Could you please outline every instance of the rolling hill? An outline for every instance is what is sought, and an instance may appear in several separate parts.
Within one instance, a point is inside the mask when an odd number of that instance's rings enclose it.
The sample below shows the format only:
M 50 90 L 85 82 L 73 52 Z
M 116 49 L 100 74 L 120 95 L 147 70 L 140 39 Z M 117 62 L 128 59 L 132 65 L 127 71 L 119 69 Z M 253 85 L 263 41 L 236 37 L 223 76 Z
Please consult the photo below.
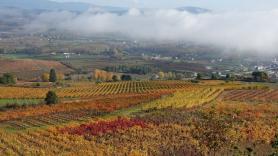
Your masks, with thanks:
M 63 65 L 59 62 L 55 61 L 32 60 L 33 59 L 0 59 L 0 66 L 1 66 L 0 70 L 0 74 L 6 73 L 10 73 L 14 74 L 20 79 L 29 80 L 33 80 L 41 76 L 42 73 L 47 72 L 52 68 L 56 69 L 58 71 L 56 72 L 64 73 L 68 73 L 72 71 L 72 70 Z

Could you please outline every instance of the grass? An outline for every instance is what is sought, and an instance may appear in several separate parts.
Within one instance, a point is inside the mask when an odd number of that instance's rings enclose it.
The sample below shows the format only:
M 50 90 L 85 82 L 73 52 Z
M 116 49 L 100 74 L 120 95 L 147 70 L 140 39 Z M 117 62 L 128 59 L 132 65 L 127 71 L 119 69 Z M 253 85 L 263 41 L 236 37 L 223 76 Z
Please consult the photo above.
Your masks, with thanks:
M 8 107 L 13 105 L 14 107 L 18 106 L 19 108 L 19 106 L 28 105 L 35 105 L 43 103 L 43 99 L 0 99 L 0 109 L 3 109 L 8 108 Z

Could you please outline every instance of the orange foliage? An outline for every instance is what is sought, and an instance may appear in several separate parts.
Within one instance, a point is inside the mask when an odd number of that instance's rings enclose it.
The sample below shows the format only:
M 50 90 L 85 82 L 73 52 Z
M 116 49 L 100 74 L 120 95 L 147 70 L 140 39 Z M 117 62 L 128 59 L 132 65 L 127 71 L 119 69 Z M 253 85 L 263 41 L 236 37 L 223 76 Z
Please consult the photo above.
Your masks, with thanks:
M 96 80 L 107 81 L 112 81 L 113 74 L 111 72 L 107 72 L 103 70 L 96 69 L 94 72 L 94 75 L 93 75 Z
M 118 95 L 104 96 L 95 98 L 90 101 L 84 102 L 64 103 L 51 106 L 43 105 L 42 105 L 35 107 L 30 107 L 13 110 L 11 110 L 4 112 L 0 112 L 0 121 L 15 119 L 28 116 L 33 116 L 46 114 L 53 113 L 70 111 L 79 110 L 86 110 L 90 109 L 91 110 L 106 111 L 111 112 L 118 109 L 125 108 L 129 107 L 136 104 L 149 101 L 160 97 L 163 95 L 168 94 L 170 93 L 160 92 L 162 93 L 146 94 L 134 94 Z

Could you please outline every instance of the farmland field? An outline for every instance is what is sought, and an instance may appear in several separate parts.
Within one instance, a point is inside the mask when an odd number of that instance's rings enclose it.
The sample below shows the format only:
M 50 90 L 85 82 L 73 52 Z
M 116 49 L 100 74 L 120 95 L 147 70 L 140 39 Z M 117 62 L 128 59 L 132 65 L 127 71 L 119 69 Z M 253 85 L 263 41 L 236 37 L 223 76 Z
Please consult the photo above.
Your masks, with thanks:
M 263 89 L 261 90 L 251 90 L 253 91 L 247 90 L 234 90 L 226 92 L 223 97 L 224 100 L 241 101 L 269 101 L 267 102 L 274 101 L 278 101 L 278 90 L 274 89 L 266 89 L 268 90 Z
M 151 81 L 142 81 L 144 82 L 136 81 L 126 82 L 107 83 L 103 83 L 99 84 L 91 83 L 73 84 L 73 86 L 64 88 L 40 88 L 12 87 L 8 87 L 0 88 L 0 98 L 25 98 L 29 99 L 40 98 L 44 98 L 45 94 L 50 90 L 55 90 L 60 98 L 88 98 L 96 96 L 111 95 L 115 94 L 138 93 L 150 93 L 164 91 L 175 90 L 190 87 L 195 85 L 188 82 L 178 81 L 167 82 L 159 81 L 149 82 Z M 18 94 L 14 94 L 14 92 L 18 92 Z
M 62 73 L 68 73 L 73 71 L 59 62 L 55 61 L 46 61 L 42 60 L 26 59 L 8 59 L 0 57 L 0 66 L 1 66 L 0 70 L 0 74 L 7 73 L 7 72 L 15 74 L 19 79 L 30 80 L 36 79 L 42 75 L 42 73 L 47 72 L 52 68 L 54 68 L 58 71 Z
M 116 155 L 272 155 L 278 154 L 278 103 L 277 99 L 278 91 L 275 89 L 256 84 L 232 83 L 206 81 L 199 83 L 193 83 L 186 81 L 128 81 L 126 82 L 113 82 L 96 84 L 88 82 L 73 83 L 67 87 L 53 88 L 7 87 L 0 87 L 0 103 L 17 102 L 21 104 L 23 97 L 30 106 L 4 110 L 0 111 L 0 155 Z M 44 98 L 48 90 L 55 90 L 61 99 L 60 103 L 55 105 L 30 104 Z
M 35 105 L 43 103 L 43 100 L 41 99 L 0 99 L 0 109 L 4 109 L 8 107 L 19 106 Z

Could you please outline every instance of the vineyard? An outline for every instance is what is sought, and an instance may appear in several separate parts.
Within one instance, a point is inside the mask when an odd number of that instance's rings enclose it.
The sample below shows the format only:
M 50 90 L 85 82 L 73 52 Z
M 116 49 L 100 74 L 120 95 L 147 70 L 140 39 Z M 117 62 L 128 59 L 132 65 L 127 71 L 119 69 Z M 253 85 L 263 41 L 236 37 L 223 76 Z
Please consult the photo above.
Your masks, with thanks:
M 137 93 L 148 93 L 159 92 L 164 90 L 168 91 L 170 90 L 174 90 L 191 87 L 193 84 L 183 81 L 171 81 L 167 82 L 161 81 L 153 81 L 155 82 L 145 81 L 142 82 L 138 81 L 133 81 L 129 82 L 123 82 L 105 83 L 97 84 L 91 83 L 87 83 L 80 85 L 73 85 L 72 87 L 58 88 L 50 88 L 58 93 L 59 98 L 88 98 L 97 96 L 108 95 L 118 94 Z M 49 88 L 35 88 L 13 87 L 0 87 L 0 99 L 40 99 L 44 98 L 46 93 L 51 89 Z
M 263 89 L 259 89 L 261 90 L 251 90 L 253 91 L 247 90 L 234 90 L 226 92 L 223 96 L 224 101 L 225 100 L 238 101 L 267 101 L 269 102 L 274 101 L 278 101 L 278 90 L 272 89 L 267 89 L 269 90 Z
M 0 122 L 3 127 L 14 129 L 22 129 L 38 127 L 42 127 L 52 125 L 57 125 L 70 122 L 77 121 L 85 121 L 99 116 L 119 109 L 131 107 L 143 102 L 147 102 L 158 98 L 169 93 L 161 92 L 162 93 L 150 94 L 143 94 L 121 95 L 117 95 L 105 97 L 100 97 L 96 99 L 86 102 L 80 102 L 68 103 L 52 106 L 46 106 L 46 105 L 34 107 L 24 108 L 15 110 L 11 110 L 1 113 L 0 111 Z M 118 101 L 114 101 L 115 98 Z
M 131 81 L 129 82 L 122 82 L 94 84 L 89 82 L 73 84 L 69 87 L 57 88 L 0 87 L 0 98 L 4 100 L 9 99 L 23 99 L 30 100 L 42 99 L 48 90 L 55 90 L 60 98 L 64 98 L 64 102 L 50 106 L 42 104 L 32 105 L 20 108 L 0 111 L 0 155 L 93 155 L 97 156 L 116 155 L 122 156 L 135 155 L 151 156 L 156 155 L 205 155 L 277 155 L 278 149 L 275 143 L 278 142 L 278 90 L 254 85 L 234 83 L 193 83 L 185 81 Z

